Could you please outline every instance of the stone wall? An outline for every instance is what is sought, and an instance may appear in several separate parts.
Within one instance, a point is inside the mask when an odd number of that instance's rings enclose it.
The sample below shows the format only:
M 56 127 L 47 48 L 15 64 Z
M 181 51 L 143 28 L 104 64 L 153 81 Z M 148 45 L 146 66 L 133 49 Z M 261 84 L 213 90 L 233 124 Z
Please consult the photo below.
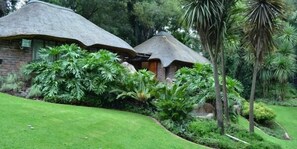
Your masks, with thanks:
M 8 74 L 9 73 L 13 73 L 18 72 L 22 65 L 23 65 L 31 61 L 32 59 L 32 50 L 30 49 L 21 49 L 20 46 L 20 40 L 0 40 L 0 76 L 4 76 Z

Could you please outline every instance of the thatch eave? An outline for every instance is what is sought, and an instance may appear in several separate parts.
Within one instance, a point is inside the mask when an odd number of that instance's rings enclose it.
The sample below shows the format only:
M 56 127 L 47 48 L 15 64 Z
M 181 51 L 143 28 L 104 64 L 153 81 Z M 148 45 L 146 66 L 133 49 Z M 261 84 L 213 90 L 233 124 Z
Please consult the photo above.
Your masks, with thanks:
M 31 38 L 41 38 L 45 40 L 54 40 L 68 43 L 69 42 L 74 42 L 84 47 L 90 48 L 91 47 L 103 49 L 124 53 L 132 57 L 136 55 L 135 50 L 127 43 L 121 39 L 99 27 L 93 23 L 76 13 L 70 9 L 55 5 L 39 1 L 30 1 L 28 4 L 20 9 L 1 18 L 0 19 L 0 39 L 6 39 Z
M 48 41 L 55 41 L 65 43 L 75 43 L 82 47 L 83 48 L 87 49 L 90 48 L 103 49 L 109 50 L 120 53 L 126 54 L 130 57 L 134 57 L 136 56 L 136 52 L 132 51 L 129 49 L 118 47 L 111 47 L 108 45 L 100 44 L 86 45 L 83 43 L 76 39 L 65 38 L 61 37 L 55 37 L 46 35 L 30 34 L 23 35 L 19 34 L 20 35 L 4 37 L 0 37 L 0 40 L 9 40 L 26 39 L 38 39 Z

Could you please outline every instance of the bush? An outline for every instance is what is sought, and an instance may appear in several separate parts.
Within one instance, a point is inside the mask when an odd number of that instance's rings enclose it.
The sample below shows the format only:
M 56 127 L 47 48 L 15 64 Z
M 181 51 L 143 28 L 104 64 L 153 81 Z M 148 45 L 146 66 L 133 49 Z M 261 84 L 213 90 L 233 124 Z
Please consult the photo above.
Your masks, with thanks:
M 0 91 L 5 92 L 11 92 L 15 93 L 20 92 L 20 91 L 23 87 L 24 83 L 21 79 L 21 77 L 16 74 L 11 74 L 13 73 L 9 74 L 5 77 L 3 78 L 1 86 Z
M 186 86 L 186 94 L 189 95 L 190 99 L 199 104 L 202 105 L 207 101 L 210 102 L 215 101 L 214 80 L 211 65 L 196 64 L 191 68 L 185 68 L 185 67 L 178 70 L 175 77 L 177 82 L 185 86 Z M 242 84 L 238 81 L 229 77 L 227 77 L 226 82 L 228 93 L 228 101 L 230 109 L 234 106 L 233 105 L 237 104 L 241 105 L 242 100 L 244 99 L 240 96 L 240 94 L 243 90 Z M 230 112 L 234 112 L 231 109 Z
M 281 149 L 281 146 L 277 144 L 269 142 L 257 142 L 252 144 L 249 146 L 245 148 L 247 149 Z
M 246 145 L 239 146 L 238 143 L 235 142 L 231 140 L 230 139 L 220 135 L 219 134 L 211 133 L 211 135 L 209 136 L 202 137 L 198 137 L 196 140 L 197 143 L 208 146 L 213 148 L 222 149 L 238 149 L 239 147 L 244 148 L 242 147 Z
M 255 121 L 261 124 L 267 123 L 272 120 L 276 117 L 276 114 L 271 110 L 273 109 L 268 108 L 265 104 L 260 102 L 261 103 L 254 103 L 254 115 Z M 242 115 L 245 117 L 248 117 L 249 115 L 249 104 L 248 102 L 244 102 L 243 107 Z
M 66 45 L 40 50 L 41 60 L 27 65 L 25 69 L 25 73 L 33 78 L 33 85 L 35 89 L 41 91 L 46 100 L 63 103 L 74 103 L 85 104 L 93 106 L 114 100 L 117 97 L 109 92 L 112 90 L 121 87 L 123 83 L 121 82 L 126 78 L 128 71 L 120 64 L 116 54 L 103 50 L 93 53 L 89 53 L 73 44 L 71 45 Z M 98 95 L 100 95 L 100 100 L 98 99 Z
M 123 89 L 116 89 L 112 91 L 118 94 L 117 99 L 120 98 L 132 98 L 138 101 L 143 102 L 147 102 L 153 95 L 153 89 L 158 83 L 156 79 L 155 80 L 155 76 L 152 72 L 144 70 L 141 70 L 132 74 L 128 75 L 125 81 L 123 81 L 124 84 Z
M 217 132 L 218 130 L 216 123 L 214 120 L 198 120 L 191 122 L 188 127 L 188 130 L 192 133 L 198 136 L 204 136 L 212 132 Z
M 189 96 L 185 95 L 186 86 L 179 86 L 181 85 L 175 83 L 171 86 L 168 86 L 164 84 L 159 84 L 155 91 L 156 100 L 155 100 L 154 104 L 156 107 L 158 112 L 157 115 L 161 120 L 165 120 L 169 119 L 178 122 L 180 122 L 189 118 L 189 113 L 192 111 L 193 107 L 193 100 L 190 100 Z

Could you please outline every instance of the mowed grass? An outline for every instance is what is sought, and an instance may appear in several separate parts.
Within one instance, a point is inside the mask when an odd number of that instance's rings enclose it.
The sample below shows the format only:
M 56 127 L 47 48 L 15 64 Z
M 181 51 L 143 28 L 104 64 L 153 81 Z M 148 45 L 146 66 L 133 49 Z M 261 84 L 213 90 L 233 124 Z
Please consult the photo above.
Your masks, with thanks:
M 262 131 L 257 128 L 256 127 L 255 132 L 261 136 L 265 139 L 271 142 L 273 142 L 281 145 L 283 149 L 292 149 L 297 148 L 297 107 L 292 107 L 274 106 L 270 106 L 276 113 L 277 115 L 276 120 L 288 133 L 291 138 L 291 140 L 284 140 L 278 139 L 274 137 L 270 136 L 266 134 Z M 243 118 L 240 118 L 240 125 L 248 129 L 248 121 Z
M 61 149 L 65 148 L 78 149 L 107 149 L 111 148 L 118 149 L 126 148 L 131 149 L 162 148 L 167 149 L 205 148 L 205 147 L 197 145 L 177 137 L 167 131 L 150 118 L 142 115 L 132 113 L 106 109 L 83 107 L 48 103 L 39 101 L 28 100 L 0 93 L 0 149 L 50 149 L 57 148 Z

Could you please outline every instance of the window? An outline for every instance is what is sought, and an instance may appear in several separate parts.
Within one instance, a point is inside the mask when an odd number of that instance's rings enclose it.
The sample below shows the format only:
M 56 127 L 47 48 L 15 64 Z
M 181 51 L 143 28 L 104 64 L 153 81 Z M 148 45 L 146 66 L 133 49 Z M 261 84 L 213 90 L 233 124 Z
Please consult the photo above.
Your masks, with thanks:
M 33 51 L 33 60 L 37 60 L 40 59 L 40 55 L 39 53 L 40 49 L 49 47 L 53 47 L 57 45 L 56 44 L 54 41 L 46 41 L 34 39 L 33 42 L 33 47 L 32 45 Z M 52 60 L 56 59 L 58 58 L 52 58 Z
M 33 60 L 37 60 L 41 58 L 40 57 L 39 52 L 41 48 L 44 48 L 44 41 L 42 40 L 33 40 L 33 47 L 32 45 L 33 51 Z

